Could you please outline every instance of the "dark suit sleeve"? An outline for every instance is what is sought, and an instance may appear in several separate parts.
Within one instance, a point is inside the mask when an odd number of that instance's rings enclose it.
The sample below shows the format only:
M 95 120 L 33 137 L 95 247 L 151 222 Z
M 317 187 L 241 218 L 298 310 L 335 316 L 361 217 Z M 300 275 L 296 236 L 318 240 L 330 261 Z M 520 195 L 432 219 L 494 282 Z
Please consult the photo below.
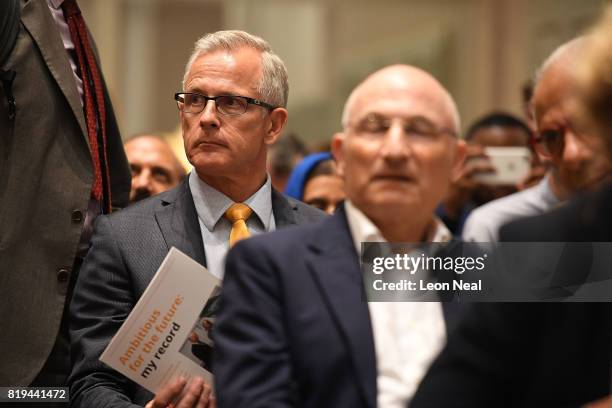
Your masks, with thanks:
M 270 253 L 263 248 L 262 241 L 257 238 L 241 242 L 228 253 L 219 313 L 214 332 L 215 351 L 213 365 L 215 376 L 215 386 L 220 407 L 278 408 L 295 406 L 295 396 L 292 390 L 292 371 L 285 322 L 278 269 Z
M 97 219 L 91 248 L 81 268 L 70 309 L 70 331 L 73 368 L 69 381 L 72 406 L 85 408 L 106 407 L 137 407 L 131 402 L 135 386 L 130 380 L 99 361 L 99 357 L 132 309 L 135 303 L 130 281 L 119 249 L 113 237 L 110 219 L 104 215 Z

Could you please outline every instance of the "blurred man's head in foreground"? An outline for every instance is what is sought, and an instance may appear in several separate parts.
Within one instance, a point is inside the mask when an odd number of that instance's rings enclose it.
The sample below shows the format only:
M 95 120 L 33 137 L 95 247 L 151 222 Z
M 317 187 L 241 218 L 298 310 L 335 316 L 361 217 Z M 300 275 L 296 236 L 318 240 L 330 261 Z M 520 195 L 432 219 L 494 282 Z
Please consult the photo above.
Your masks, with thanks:
M 612 6 L 608 6 L 605 14 L 589 35 L 590 41 L 578 68 L 578 81 L 580 88 L 578 113 L 583 120 L 584 125 L 594 137 L 587 140 L 592 149 L 597 149 L 599 145 L 598 139 L 604 143 L 608 156 L 612 158 L 612 49 L 610 45 L 612 41 Z
M 460 167 L 464 154 L 464 142 L 457 139 L 460 126 L 457 108 L 451 96 L 439 82 L 425 71 L 408 65 L 393 65 L 375 72 L 358 85 L 347 100 L 342 119 L 343 131 L 335 135 L 332 146 L 339 173 L 344 179 L 347 198 L 380 228 L 383 233 L 393 230 L 400 232 L 411 229 L 417 234 L 423 233 L 431 222 L 435 208 L 445 193 L 453 174 Z M 388 232 L 385 238 L 392 241 L 406 240 L 419 241 L 423 236 L 399 236 Z
M 589 41 L 587 37 L 580 37 L 561 46 L 546 60 L 540 69 L 536 78 L 533 100 L 534 114 L 537 128 L 536 147 L 538 152 L 552 163 L 552 189 L 560 199 L 566 199 L 578 192 L 594 188 L 608 177 L 611 169 L 609 159 L 601 147 L 587 141 L 590 137 L 589 132 L 580 122 L 574 105 L 578 90 L 578 61 L 583 57 Z

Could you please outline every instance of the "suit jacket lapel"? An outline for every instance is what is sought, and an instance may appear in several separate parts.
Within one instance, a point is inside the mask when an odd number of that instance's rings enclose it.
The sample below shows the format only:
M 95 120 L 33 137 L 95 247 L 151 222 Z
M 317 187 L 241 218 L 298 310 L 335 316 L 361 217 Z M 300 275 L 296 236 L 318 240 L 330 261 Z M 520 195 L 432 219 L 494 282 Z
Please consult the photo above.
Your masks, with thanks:
M 272 191 L 272 208 L 274 216 L 275 223 L 277 228 L 282 228 L 291 225 L 297 224 L 296 218 L 294 213 L 295 209 L 287 199 L 280 193 L 273 188 Z
M 165 241 L 169 249 L 173 246 L 180 250 L 201 264 L 206 266 L 206 261 L 203 242 L 197 214 L 188 182 L 188 175 L 183 182 L 176 188 L 170 191 L 162 200 L 161 207 L 156 210 L 155 216 Z
M 80 98 L 69 61 L 59 33 L 55 28 L 56 24 L 52 17 L 44 0 L 29 0 L 23 7 L 21 11 L 21 21 L 36 43 L 46 64 L 70 106 L 81 128 L 85 142 L 89 145 L 85 120 Z
M 332 315 L 350 352 L 355 369 L 359 388 L 368 406 L 376 408 L 376 378 L 377 374 L 374 343 L 368 305 L 364 299 L 363 285 L 358 258 L 350 233 L 345 213 L 341 208 L 321 226 L 323 230 L 317 235 L 317 241 L 310 244 L 312 256 L 308 265 L 310 271 L 323 294 Z

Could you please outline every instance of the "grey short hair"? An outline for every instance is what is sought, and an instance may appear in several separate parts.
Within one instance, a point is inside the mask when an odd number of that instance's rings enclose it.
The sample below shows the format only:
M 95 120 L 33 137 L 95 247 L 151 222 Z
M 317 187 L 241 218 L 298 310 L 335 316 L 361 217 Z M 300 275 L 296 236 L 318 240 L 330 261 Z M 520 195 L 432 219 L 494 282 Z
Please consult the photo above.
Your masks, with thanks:
M 261 53 L 262 77 L 257 88 L 262 100 L 276 107 L 286 107 L 287 103 L 289 87 L 288 84 L 288 74 L 284 63 L 279 56 L 273 52 L 269 43 L 259 37 L 240 30 L 227 30 L 207 34 L 200 38 L 195 44 L 194 49 L 187 63 L 183 80 L 183 89 L 189 72 L 194 61 L 201 55 L 214 52 L 220 50 L 224 50 L 230 52 L 237 50 L 243 47 L 248 47 L 257 50 Z

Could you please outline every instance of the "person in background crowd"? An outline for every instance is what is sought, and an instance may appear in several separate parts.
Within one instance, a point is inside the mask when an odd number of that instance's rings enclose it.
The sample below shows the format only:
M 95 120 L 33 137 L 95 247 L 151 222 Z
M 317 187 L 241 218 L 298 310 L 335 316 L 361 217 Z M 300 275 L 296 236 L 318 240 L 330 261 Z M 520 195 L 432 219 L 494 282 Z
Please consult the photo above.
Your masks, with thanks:
M 286 187 L 285 194 L 322 210 L 329 214 L 333 213 L 338 205 L 345 197 L 343 182 L 341 177 L 337 173 L 337 169 L 330 152 L 322 152 L 320 153 L 315 153 L 305 157 L 294 169 L 290 176 Z
M 531 137 L 531 132 L 528 126 L 521 120 L 511 115 L 503 113 L 491 113 L 481 118 L 471 125 L 466 134 L 465 139 L 467 143 L 467 155 L 460 175 L 451 185 L 447 194 L 436 212 L 454 235 L 461 235 L 466 218 L 473 209 L 490 201 L 513 193 L 517 191 L 517 185 L 498 185 L 479 180 L 479 176 L 488 174 L 495 171 L 484 152 L 484 147 L 527 147 Z
M 12 81 L 3 81 L 0 86 L 0 326 L 0 341 L 2 352 L 1 386 L 65 386 L 70 369 L 67 309 L 79 267 L 89 248 L 93 221 L 98 215 L 127 205 L 130 191 L 130 173 L 114 114 L 91 38 L 75 0 L 30 0 L 15 3 L 21 10 L 21 20 L 17 22 L 18 32 L 14 47 L 0 70 L 15 74 Z M 16 106 L 14 112 L 9 103 L 12 93 Z M 1 22 L 13 15 L 2 11 Z M 10 23 L 0 25 L 2 31 L 10 27 Z M 3 8 L 14 3 L 2 0 Z
M 233 408 L 294 407 L 316 408 L 405 407 L 430 363 L 441 348 L 458 315 L 449 312 L 449 305 L 436 302 L 395 303 L 391 302 L 365 302 L 358 255 L 363 241 L 396 242 L 447 242 L 452 236 L 433 212 L 449 186 L 452 174 L 459 171 L 465 151 L 464 141 L 458 139 L 459 116 L 453 99 L 437 80 L 421 69 L 405 65 L 392 65 L 370 75 L 352 92 L 345 105 L 342 121 L 343 131 L 333 137 L 332 147 L 339 174 L 344 178 L 347 201 L 333 215 L 314 225 L 289 229 L 238 243 L 229 253 L 215 336 L 215 382 L 220 406 Z
M 536 147 L 540 155 L 550 162 L 551 168 L 547 177 L 534 187 L 491 202 L 474 210 L 466 221 L 462 236 L 464 240 L 482 242 L 497 242 L 500 226 L 513 220 L 528 216 L 541 214 L 552 209 L 561 202 L 584 190 L 596 187 L 599 183 L 608 178 L 611 168 L 610 162 L 604 150 L 591 149 L 585 141 L 575 123 L 576 115 L 567 102 L 576 90 L 576 67 L 587 44 L 586 38 L 577 38 L 563 45 L 553 52 L 538 71 L 534 90 L 533 103 L 537 130 Z
M 567 407 L 612 408 L 611 388 L 612 336 L 612 306 L 608 302 L 547 303 L 476 303 L 468 317 L 449 338 L 447 345 L 423 381 L 410 408 L 436 407 Z M 582 39 L 580 58 L 570 60 L 580 63 L 572 66 L 575 91 L 564 94 L 556 103 L 568 111 L 556 111 L 557 134 L 565 149 L 578 149 L 577 141 L 592 151 L 602 151 L 612 159 L 612 76 L 612 48 L 612 8 L 608 7 L 607 15 L 587 39 Z M 604 183 L 596 191 L 579 196 L 568 204 L 543 215 L 524 218 L 502 227 L 500 237 L 502 241 L 563 242 L 577 241 L 584 242 L 612 241 L 612 184 Z M 568 76 L 558 75 L 548 79 L 559 84 L 568 81 Z M 558 64 L 556 69 L 560 75 L 566 64 Z M 563 112 L 571 113 L 569 122 Z M 576 269 L 576 275 L 585 272 Z
M 210 273 L 221 278 L 226 250 L 239 239 L 284 227 L 312 222 L 324 216 L 323 212 L 284 196 L 273 189 L 266 168 L 267 147 L 278 139 L 287 121 L 288 78 L 285 65 L 264 40 L 243 31 L 222 31 L 206 35 L 197 41 L 186 67 L 182 91 L 175 95 L 180 116 L 186 153 L 195 170 L 176 188 L 139 202 L 109 217 L 99 217 L 92 241 L 92 247 L 83 265 L 71 307 L 71 334 L 74 365 L 70 378 L 72 406 L 85 408 L 108 407 L 129 407 L 147 404 L 147 408 L 164 408 L 177 397 L 176 405 L 182 407 L 214 405 L 210 386 L 198 377 L 188 384 L 180 379 L 171 382 L 154 396 L 99 361 L 100 355 L 146 289 L 171 247 L 175 247 L 206 267 Z
M 130 194 L 130 202 L 135 202 L 170 189 L 179 184 L 183 179 L 185 175 L 185 171 L 170 147 L 164 140 L 157 136 L 143 134 L 130 138 L 124 145 L 125 150 L 132 174 L 132 186 Z
M 323 140 L 325 141 L 320 141 L 313 144 L 311 144 L 310 149 L 313 153 L 322 152 L 330 152 L 331 150 L 331 141 L 329 140 Z
M 276 142 L 270 148 L 268 159 L 268 171 L 271 177 L 273 187 L 279 191 L 284 191 L 290 175 L 295 165 L 301 161 L 308 153 L 308 149 L 295 133 L 289 133 L 284 135 Z

